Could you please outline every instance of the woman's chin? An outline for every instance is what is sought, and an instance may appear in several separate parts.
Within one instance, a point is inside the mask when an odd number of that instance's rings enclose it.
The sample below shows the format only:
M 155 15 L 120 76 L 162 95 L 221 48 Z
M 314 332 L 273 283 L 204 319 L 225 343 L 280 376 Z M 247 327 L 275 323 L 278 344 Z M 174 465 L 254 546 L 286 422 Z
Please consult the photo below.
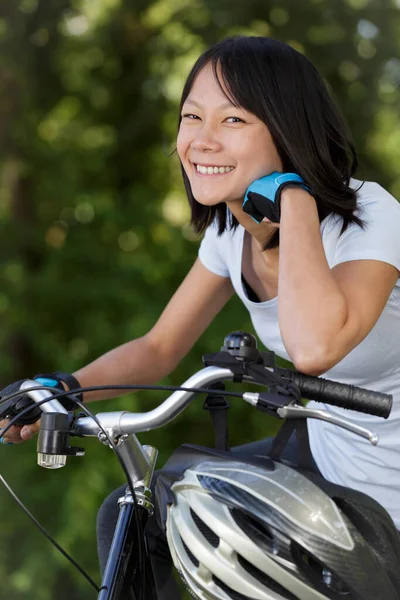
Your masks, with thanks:
M 227 204 L 228 207 L 232 206 L 237 208 L 242 206 L 244 197 L 244 194 L 239 196 L 233 195 L 218 195 L 212 196 L 208 194 L 193 194 L 197 202 L 205 206 L 209 206 L 211 207 L 223 203 Z
M 218 204 L 225 203 L 226 199 L 223 197 L 209 198 L 211 197 L 199 197 L 195 196 L 196 201 L 200 204 L 208 207 L 217 206 Z

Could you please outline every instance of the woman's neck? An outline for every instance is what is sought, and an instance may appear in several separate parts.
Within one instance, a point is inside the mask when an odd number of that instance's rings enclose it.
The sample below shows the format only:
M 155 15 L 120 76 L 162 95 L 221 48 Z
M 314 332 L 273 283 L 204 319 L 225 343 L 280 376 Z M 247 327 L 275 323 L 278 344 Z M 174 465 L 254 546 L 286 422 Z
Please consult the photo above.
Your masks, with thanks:
M 258 224 L 256 221 L 242 210 L 242 204 L 240 200 L 236 202 L 231 202 L 228 207 L 232 214 L 254 240 L 256 246 L 259 247 L 261 251 L 264 249 L 265 245 L 273 236 L 279 227 L 279 224 L 271 223 L 270 222 L 266 223 L 262 222 Z

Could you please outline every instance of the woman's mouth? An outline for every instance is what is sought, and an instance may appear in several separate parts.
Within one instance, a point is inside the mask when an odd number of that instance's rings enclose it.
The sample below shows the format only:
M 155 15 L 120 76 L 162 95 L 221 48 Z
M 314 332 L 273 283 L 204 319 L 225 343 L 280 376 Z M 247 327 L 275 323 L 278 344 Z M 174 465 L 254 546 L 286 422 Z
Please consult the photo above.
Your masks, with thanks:
M 211 175 L 216 175 L 228 173 L 232 171 L 235 167 L 230 166 L 208 165 L 202 165 L 193 163 L 196 171 L 199 174 L 208 176 Z

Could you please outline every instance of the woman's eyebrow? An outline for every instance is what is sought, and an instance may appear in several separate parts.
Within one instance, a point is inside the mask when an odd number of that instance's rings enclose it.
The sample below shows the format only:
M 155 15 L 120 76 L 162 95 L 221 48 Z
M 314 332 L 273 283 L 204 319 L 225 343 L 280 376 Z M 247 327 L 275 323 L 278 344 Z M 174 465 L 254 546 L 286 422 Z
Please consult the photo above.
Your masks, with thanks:
M 228 101 L 222 104 L 217 107 L 219 110 L 223 110 L 229 108 L 238 108 L 232 102 Z M 202 108 L 202 105 L 196 101 L 191 99 L 187 99 L 184 103 L 185 104 L 191 104 L 199 108 Z

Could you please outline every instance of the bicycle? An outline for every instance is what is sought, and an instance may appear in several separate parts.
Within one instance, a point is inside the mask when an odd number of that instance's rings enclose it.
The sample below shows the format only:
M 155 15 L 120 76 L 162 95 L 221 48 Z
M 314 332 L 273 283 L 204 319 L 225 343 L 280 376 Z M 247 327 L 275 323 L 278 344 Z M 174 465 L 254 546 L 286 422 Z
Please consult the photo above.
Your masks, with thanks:
M 90 580 L 98 592 L 97 600 L 157 600 L 157 593 L 146 543 L 145 528 L 148 517 L 155 512 L 150 487 L 157 457 L 157 448 L 140 444 L 136 434 L 163 426 L 172 420 L 187 407 L 198 393 L 207 393 L 206 407 L 211 410 L 216 434 L 216 445 L 224 458 L 227 438 L 226 419 L 226 396 L 240 397 L 255 408 L 275 417 L 283 419 L 284 423 L 272 446 L 269 460 L 278 461 L 284 445 L 295 428 L 304 444 L 300 449 L 302 468 L 307 469 L 310 452 L 304 440 L 306 418 L 322 419 L 365 438 L 375 445 L 379 442 L 377 436 L 371 431 L 326 411 L 308 408 L 300 403 L 302 397 L 387 418 L 391 410 L 392 396 L 302 374 L 293 370 L 276 367 L 273 352 L 258 352 L 254 336 L 241 332 L 234 332 L 226 337 L 220 352 L 203 357 L 204 368 L 192 376 L 155 409 L 145 413 L 132 413 L 125 411 L 100 413 L 95 416 L 77 399 L 75 394 L 85 389 L 74 390 L 73 395 L 46 387 L 33 380 L 26 380 L 0 401 L 0 418 L 11 418 L 8 427 L 22 419 L 29 423 L 41 416 L 41 427 L 38 438 L 38 465 L 52 470 L 64 466 L 69 455 L 81 456 L 85 452 L 81 449 L 70 446 L 70 436 L 95 437 L 115 450 L 127 476 L 128 486 L 124 495 L 119 500 L 119 515 L 107 563 L 100 587 Z M 321 570 L 321 585 L 325 585 L 325 595 L 315 596 L 335 599 L 344 597 L 354 600 L 362 597 L 349 594 L 332 584 L 336 575 L 326 568 Z M 269 387 L 267 392 L 228 392 L 222 388 L 225 381 L 254 383 Z M 398 600 L 400 596 L 388 578 L 386 591 L 382 590 L 382 600 Z M 65 395 L 87 413 L 76 415 L 61 404 Z M 196 450 L 202 459 L 209 458 L 208 449 Z M 137 389 L 157 386 L 130 386 Z M 195 591 L 188 586 L 190 593 L 197 598 Z M 363 600 L 378 598 L 369 594 Z M 120 387 L 126 390 L 127 386 L 108 386 L 113 388 Z M 185 573 L 180 573 L 187 585 Z M 137 552 L 133 551 L 136 543 Z

